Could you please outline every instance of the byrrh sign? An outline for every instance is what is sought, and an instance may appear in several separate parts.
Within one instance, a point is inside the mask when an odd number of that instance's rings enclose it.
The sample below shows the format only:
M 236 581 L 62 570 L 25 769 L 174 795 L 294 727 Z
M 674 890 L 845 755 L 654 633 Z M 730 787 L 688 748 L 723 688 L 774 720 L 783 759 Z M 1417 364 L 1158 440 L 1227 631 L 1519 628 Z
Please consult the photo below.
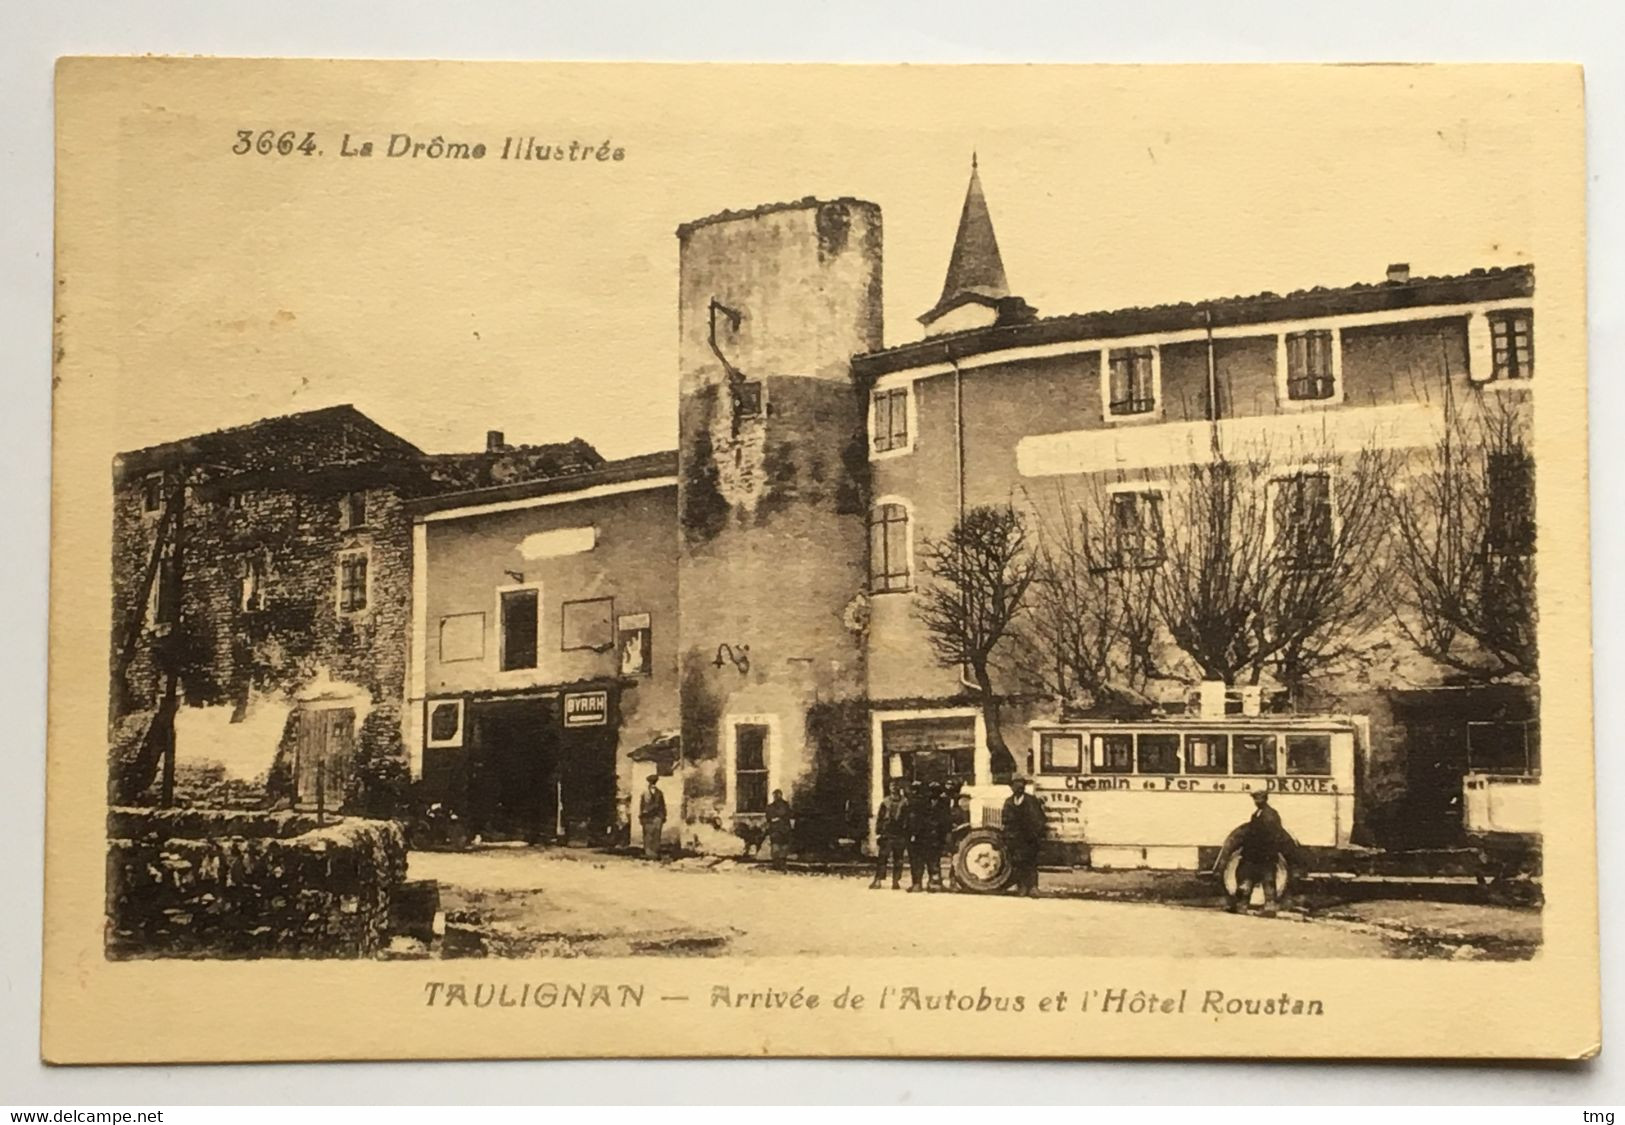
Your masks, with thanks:
M 563 719 L 564 727 L 598 726 L 607 724 L 608 710 L 608 693 L 604 691 L 568 693 L 564 696 Z

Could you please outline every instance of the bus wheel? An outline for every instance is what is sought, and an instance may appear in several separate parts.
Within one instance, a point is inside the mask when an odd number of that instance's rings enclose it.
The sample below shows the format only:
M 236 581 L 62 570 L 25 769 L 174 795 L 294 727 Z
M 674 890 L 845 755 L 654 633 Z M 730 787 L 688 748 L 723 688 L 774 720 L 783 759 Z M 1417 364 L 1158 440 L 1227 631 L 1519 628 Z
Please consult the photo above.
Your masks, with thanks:
M 1240 851 L 1231 854 L 1223 869 L 1222 878 L 1224 889 L 1227 896 L 1233 898 L 1239 886 L 1239 868 L 1241 860 Z M 1284 857 L 1277 857 L 1274 875 L 1276 903 L 1282 901 L 1291 882 L 1291 869 Z
M 973 893 L 992 893 L 1001 890 L 1010 882 L 1012 871 L 1008 850 L 1001 832 L 995 829 L 980 828 L 970 831 L 960 842 L 953 855 L 952 868 L 954 879 L 961 888 Z

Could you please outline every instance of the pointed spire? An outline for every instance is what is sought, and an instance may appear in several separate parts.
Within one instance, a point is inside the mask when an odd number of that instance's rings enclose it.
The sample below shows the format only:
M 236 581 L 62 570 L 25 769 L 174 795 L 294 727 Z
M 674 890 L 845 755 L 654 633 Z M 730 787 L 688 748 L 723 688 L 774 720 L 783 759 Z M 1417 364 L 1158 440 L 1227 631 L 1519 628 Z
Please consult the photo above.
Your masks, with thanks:
M 973 152 L 970 178 L 942 293 L 937 305 L 921 319 L 928 324 L 969 297 L 988 305 L 1010 296 L 1008 283 L 979 175 L 977 153 Z

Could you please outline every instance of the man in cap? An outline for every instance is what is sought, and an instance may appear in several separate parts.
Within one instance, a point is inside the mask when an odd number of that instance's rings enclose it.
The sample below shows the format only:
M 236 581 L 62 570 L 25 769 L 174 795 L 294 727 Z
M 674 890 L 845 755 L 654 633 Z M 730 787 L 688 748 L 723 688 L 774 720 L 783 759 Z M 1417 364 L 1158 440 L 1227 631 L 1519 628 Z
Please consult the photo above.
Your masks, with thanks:
M 772 798 L 765 810 L 765 824 L 772 866 L 782 872 L 786 868 L 792 839 L 793 813 L 791 806 L 784 798 L 782 790 L 774 789 Z
M 659 774 L 650 774 L 647 778 L 647 788 L 639 797 L 639 819 L 642 835 L 643 855 L 650 859 L 658 859 L 667 812 L 665 798 L 658 786 Z
M 877 861 L 873 880 L 869 889 L 880 889 L 889 863 L 891 870 L 891 889 L 900 889 L 902 869 L 908 838 L 906 785 L 900 778 L 894 782 L 891 793 L 884 798 L 877 811 L 875 824 Z
M 1037 892 L 1039 848 L 1046 832 L 1045 814 L 1040 798 L 1026 792 L 1026 779 L 1018 776 L 1009 781 L 1012 794 L 1003 804 L 1001 822 L 1013 872 L 1011 887 L 1017 893 L 1032 897 Z

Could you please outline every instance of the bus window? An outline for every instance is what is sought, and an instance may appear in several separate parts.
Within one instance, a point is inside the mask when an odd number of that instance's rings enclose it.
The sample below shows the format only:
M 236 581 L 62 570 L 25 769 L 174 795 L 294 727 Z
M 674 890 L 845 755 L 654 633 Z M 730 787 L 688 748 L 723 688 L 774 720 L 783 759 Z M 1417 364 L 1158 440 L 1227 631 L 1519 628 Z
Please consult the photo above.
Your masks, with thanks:
M 1094 735 L 1092 741 L 1091 771 L 1097 774 L 1125 774 L 1133 772 L 1133 735 L 1125 734 Z
M 1041 739 L 1041 770 L 1045 773 L 1079 773 L 1082 769 L 1082 756 L 1083 736 L 1079 734 L 1044 734 Z
M 1138 772 L 1142 774 L 1175 774 L 1180 772 L 1180 737 L 1176 734 L 1140 734 L 1137 739 L 1138 759 Z
M 1224 774 L 1228 772 L 1228 736 L 1220 734 L 1186 734 L 1186 771 L 1195 774 Z
M 1323 734 L 1286 735 L 1286 774 L 1291 775 L 1327 775 L 1331 774 L 1330 759 L 1330 735 Z
M 1276 739 L 1274 735 L 1247 734 L 1234 736 L 1234 770 L 1236 774 L 1274 776 L 1277 772 L 1277 756 Z

